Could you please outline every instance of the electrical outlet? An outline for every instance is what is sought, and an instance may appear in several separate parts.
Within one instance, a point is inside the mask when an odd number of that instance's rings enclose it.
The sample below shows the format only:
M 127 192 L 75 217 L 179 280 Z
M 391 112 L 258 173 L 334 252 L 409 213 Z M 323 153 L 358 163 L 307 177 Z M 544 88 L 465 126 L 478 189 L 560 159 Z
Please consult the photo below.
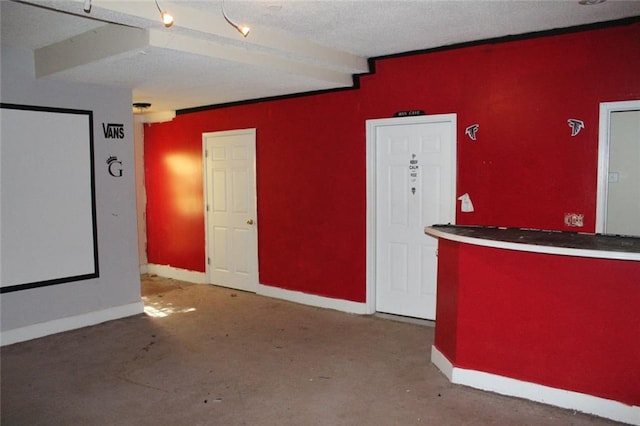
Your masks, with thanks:
M 573 213 L 565 213 L 564 218 L 564 224 L 570 227 L 584 227 L 583 222 L 584 216 L 583 214 Z

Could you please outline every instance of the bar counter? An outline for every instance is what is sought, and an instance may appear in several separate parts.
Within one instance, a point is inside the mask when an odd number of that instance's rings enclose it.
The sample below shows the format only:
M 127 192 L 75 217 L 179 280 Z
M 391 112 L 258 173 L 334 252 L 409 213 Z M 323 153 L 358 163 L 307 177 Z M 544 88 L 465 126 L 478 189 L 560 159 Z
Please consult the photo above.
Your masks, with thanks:
M 435 336 L 431 360 L 452 382 L 585 412 L 627 423 L 640 425 L 640 239 L 636 237 L 602 235 L 522 229 L 444 225 L 426 227 L 424 232 L 438 239 L 438 271 Z
M 604 258 L 624 260 L 640 260 L 640 238 L 632 236 L 581 233 L 574 232 L 495 227 L 442 225 L 435 225 L 425 228 L 425 233 L 435 237 L 491 247 L 510 249 L 533 252 L 584 257 Z

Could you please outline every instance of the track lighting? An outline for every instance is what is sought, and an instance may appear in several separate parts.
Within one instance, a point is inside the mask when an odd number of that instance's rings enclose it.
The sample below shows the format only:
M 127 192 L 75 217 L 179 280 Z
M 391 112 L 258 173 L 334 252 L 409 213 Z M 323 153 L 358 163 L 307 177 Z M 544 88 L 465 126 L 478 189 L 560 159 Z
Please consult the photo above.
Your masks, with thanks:
M 157 7 L 160 13 L 162 22 L 163 22 L 164 26 L 168 28 L 172 26 L 174 22 L 174 19 L 172 15 L 168 12 L 161 9 L 159 5 L 157 0 L 154 0 Z
M 226 14 L 224 7 L 224 0 L 222 0 L 222 12 L 223 16 L 227 23 L 237 30 L 245 38 L 249 35 L 250 31 L 250 27 L 246 25 L 239 25 L 232 21 L 230 19 Z M 174 17 L 167 11 L 162 9 L 159 4 L 158 0 L 154 0 L 157 8 L 160 13 L 162 22 L 166 28 L 171 27 L 174 23 Z M 92 0 L 84 0 L 84 4 L 83 9 L 86 13 L 90 13 L 92 6 Z M 587 0 L 590 1 L 598 1 L 596 0 Z
M 224 5 L 224 0 L 222 2 L 222 12 L 223 16 L 227 23 L 228 23 L 233 27 L 239 32 L 246 38 L 248 35 L 250 31 L 250 27 L 246 25 L 238 25 L 229 19 L 225 12 Z

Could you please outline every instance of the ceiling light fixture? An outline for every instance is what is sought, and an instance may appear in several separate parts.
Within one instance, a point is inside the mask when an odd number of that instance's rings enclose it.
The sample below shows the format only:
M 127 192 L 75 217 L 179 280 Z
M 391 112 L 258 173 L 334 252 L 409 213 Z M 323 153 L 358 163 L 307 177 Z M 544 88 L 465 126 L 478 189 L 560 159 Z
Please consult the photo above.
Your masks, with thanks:
M 133 108 L 138 112 L 143 112 L 150 108 L 151 107 L 151 103 L 141 102 L 136 102 L 132 104 Z
M 154 0 L 157 7 L 160 13 L 162 22 L 163 22 L 164 26 L 168 28 L 172 26 L 174 23 L 174 18 L 170 13 L 166 11 L 161 9 L 159 5 L 157 0 Z
M 240 33 L 246 38 L 248 35 L 250 31 L 250 27 L 246 25 L 240 25 L 240 26 L 230 20 L 227 16 L 225 12 L 224 5 L 224 0 L 222 2 L 222 13 L 225 20 Z
M 91 0 L 85 0 L 84 2 L 84 6 L 83 8 L 84 12 L 89 13 L 91 12 Z

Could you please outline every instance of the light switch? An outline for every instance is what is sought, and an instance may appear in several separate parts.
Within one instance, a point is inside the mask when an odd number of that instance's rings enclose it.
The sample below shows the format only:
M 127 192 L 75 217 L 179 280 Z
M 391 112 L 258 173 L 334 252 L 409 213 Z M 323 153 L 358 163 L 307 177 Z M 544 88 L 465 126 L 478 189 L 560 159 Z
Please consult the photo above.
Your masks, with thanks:
M 619 182 L 619 173 L 617 172 L 609 172 L 608 175 L 608 182 L 611 183 L 615 183 Z

